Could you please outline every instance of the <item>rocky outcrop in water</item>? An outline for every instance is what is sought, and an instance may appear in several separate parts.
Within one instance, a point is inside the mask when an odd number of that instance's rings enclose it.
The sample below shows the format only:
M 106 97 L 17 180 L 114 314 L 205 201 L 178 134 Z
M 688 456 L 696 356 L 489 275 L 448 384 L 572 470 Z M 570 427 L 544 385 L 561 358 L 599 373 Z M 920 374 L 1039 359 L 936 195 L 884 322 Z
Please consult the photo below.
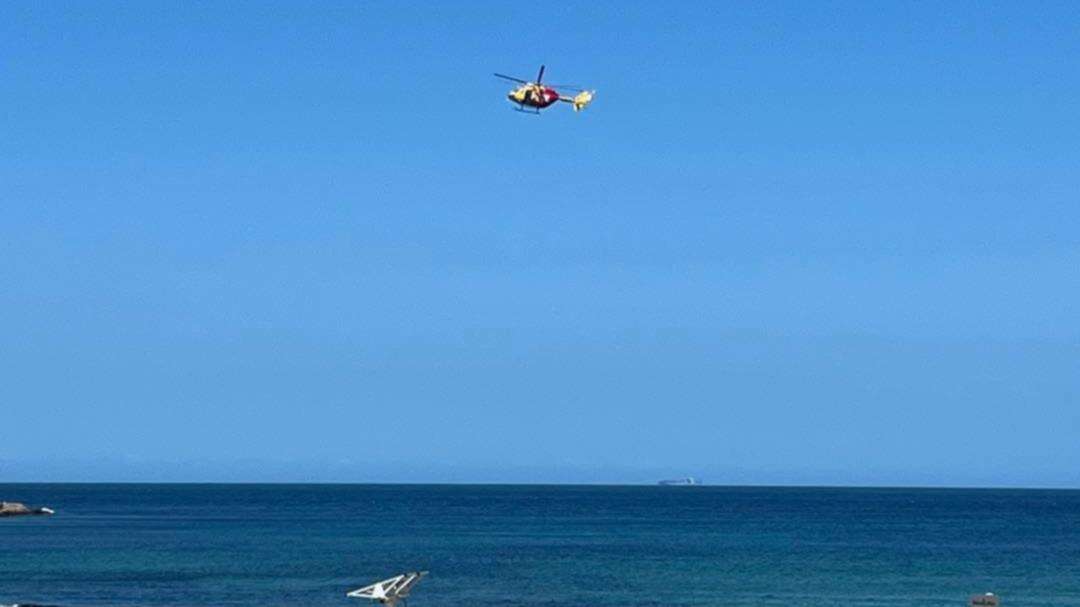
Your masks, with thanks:
M 29 508 L 23 504 L 18 502 L 12 502 L 0 501 L 0 517 L 26 515 L 49 515 L 55 513 L 51 509 L 43 507 L 34 509 Z

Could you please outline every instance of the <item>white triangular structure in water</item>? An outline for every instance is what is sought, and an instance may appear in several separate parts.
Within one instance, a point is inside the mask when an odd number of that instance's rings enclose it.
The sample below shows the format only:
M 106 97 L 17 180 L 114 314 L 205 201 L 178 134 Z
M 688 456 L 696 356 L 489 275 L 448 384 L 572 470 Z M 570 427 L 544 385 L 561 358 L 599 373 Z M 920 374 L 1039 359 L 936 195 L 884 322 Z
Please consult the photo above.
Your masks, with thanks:
M 411 590 L 428 572 L 422 571 L 418 572 L 409 572 L 348 592 L 346 597 L 359 598 L 364 598 L 379 602 L 384 605 L 392 606 L 396 604 L 398 600 L 406 598 Z

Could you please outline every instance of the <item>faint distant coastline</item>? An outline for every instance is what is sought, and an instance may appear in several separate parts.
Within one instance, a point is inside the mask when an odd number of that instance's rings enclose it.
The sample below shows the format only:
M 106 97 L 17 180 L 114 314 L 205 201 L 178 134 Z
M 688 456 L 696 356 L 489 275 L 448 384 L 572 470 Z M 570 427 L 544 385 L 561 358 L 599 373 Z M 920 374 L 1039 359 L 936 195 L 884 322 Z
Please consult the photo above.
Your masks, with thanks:
M 696 486 L 701 484 L 700 480 L 693 477 L 684 477 L 686 478 L 660 480 L 657 485 L 666 486 Z

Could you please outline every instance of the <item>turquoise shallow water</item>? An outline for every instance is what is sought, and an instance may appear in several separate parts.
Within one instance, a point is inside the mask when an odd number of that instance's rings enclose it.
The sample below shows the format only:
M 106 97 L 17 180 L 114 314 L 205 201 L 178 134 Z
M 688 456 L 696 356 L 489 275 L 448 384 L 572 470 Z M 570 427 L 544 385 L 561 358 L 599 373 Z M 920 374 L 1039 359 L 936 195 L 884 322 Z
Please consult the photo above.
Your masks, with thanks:
M 702 605 L 965 605 L 968 594 L 992 590 L 1003 596 L 1003 605 L 1080 605 L 1080 491 L 670 487 L 274 485 L 0 485 L 0 498 L 56 507 L 56 517 L 0 519 L 0 603 L 33 602 L 60 605 L 293 605 L 342 606 L 359 603 L 344 597 L 344 591 L 406 569 L 430 569 L 409 606 Z

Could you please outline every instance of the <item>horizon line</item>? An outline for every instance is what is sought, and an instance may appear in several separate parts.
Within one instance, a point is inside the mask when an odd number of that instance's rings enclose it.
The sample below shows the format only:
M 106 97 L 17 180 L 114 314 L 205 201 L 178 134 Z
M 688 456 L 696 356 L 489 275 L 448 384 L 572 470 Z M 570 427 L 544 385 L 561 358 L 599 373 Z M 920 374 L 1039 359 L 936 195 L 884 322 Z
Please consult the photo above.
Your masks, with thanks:
M 691 491 L 702 488 L 725 489 L 869 489 L 890 490 L 894 489 L 913 490 L 1003 490 L 1026 491 L 1080 491 L 1080 486 L 974 485 L 889 485 L 855 484 L 838 485 L 830 484 L 718 484 L 701 483 L 691 486 L 679 486 L 663 485 L 658 481 L 649 483 L 607 482 L 482 482 L 348 481 L 121 481 L 10 481 L 0 480 L 0 486 L 9 485 L 183 485 L 202 486 L 206 485 L 223 486 L 234 485 L 257 486 L 342 486 L 431 487 L 651 487 Z

